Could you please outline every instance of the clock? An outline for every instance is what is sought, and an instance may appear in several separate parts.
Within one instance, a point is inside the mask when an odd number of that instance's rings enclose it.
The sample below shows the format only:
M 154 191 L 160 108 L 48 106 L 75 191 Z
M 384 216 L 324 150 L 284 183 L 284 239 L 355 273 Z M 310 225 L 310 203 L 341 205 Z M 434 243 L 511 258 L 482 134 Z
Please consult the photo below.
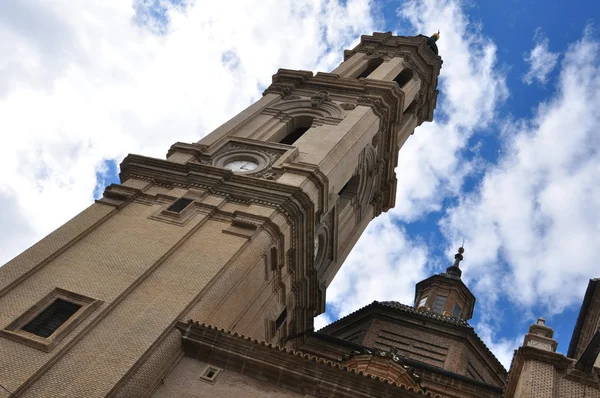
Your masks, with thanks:
M 224 168 L 232 171 L 238 173 L 245 173 L 250 172 L 255 170 L 259 167 L 258 163 L 252 160 L 232 160 L 227 162 L 223 166 Z

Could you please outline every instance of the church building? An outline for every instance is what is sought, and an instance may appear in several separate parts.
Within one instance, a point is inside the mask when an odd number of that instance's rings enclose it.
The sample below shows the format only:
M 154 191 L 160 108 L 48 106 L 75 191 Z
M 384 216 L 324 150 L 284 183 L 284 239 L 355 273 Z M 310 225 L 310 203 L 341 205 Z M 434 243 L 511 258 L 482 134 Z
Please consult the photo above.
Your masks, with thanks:
M 436 43 L 440 35 L 405 37 L 385 33 L 362 36 L 359 45 L 344 52 L 344 61 L 330 73 L 279 69 L 260 99 L 196 143 L 174 142 L 164 159 L 129 154 L 120 165 L 120 183 L 108 186 L 99 200 L 0 269 L 0 397 L 54 398 L 283 397 L 600 397 L 598 354 L 600 350 L 600 290 L 595 279 L 590 282 L 567 356 L 557 353 L 552 329 L 541 319 L 531 327 L 508 372 L 468 323 L 476 309 L 476 298 L 461 279 L 462 247 L 446 270 L 416 284 L 414 303 L 407 305 L 392 301 L 376 301 L 315 332 L 314 318 L 325 311 L 326 290 L 370 221 L 395 206 L 397 180 L 395 172 L 402 146 L 420 124 L 433 120 L 442 61 Z

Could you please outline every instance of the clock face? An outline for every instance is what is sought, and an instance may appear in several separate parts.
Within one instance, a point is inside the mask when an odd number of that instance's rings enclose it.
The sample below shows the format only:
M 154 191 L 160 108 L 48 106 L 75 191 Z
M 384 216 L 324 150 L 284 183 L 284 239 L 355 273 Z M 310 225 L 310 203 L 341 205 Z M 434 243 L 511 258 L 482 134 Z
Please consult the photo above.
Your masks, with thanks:
M 234 172 L 249 172 L 254 170 L 260 167 L 258 163 L 251 160 L 234 160 L 236 161 L 231 161 L 225 164 L 224 168 L 231 170 Z

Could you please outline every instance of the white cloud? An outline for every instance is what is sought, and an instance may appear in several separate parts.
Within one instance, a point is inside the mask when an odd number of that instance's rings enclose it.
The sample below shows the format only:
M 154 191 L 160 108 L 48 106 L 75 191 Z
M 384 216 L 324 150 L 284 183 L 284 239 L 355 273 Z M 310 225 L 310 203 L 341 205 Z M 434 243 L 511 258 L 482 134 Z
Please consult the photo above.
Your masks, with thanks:
M 418 241 L 412 241 L 398 225 L 398 219 L 405 221 L 415 220 L 442 209 L 442 203 L 445 198 L 459 195 L 465 176 L 474 173 L 480 159 L 469 162 L 464 160 L 463 152 L 467 150 L 478 151 L 477 145 L 473 148 L 467 148 L 468 140 L 477 132 L 489 128 L 493 123 L 499 106 L 508 96 L 504 75 L 497 65 L 495 44 L 483 35 L 480 26 L 471 26 L 458 1 L 409 1 L 399 11 L 399 15 L 412 25 L 412 34 L 433 32 L 443 27 L 438 45 L 440 54 L 444 61 L 439 82 L 440 98 L 433 123 L 423 123 L 401 150 L 397 170 L 398 180 L 396 207 L 376 220 L 361 238 L 327 291 L 328 304 L 333 305 L 335 314 L 343 316 L 375 300 L 396 300 L 411 306 L 416 283 L 437 271 L 439 264 L 435 264 L 424 244 Z M 497 355 L 506 366 L 510 363 L 508 340 L 496 341 L 489 322 L 481 322 L 482 327 L 489 331 L 482 336 L 490 347 L 498 350 Z M 443 265 L 451 265 L 451 254 Z
M 538 27 L 534 36 L 533 40 L 536 44 L 529 54 L 524 58 L 525 62 L 529 64 L 529 69 L 522 80 L 527 84 L 532 84 L 535 80 L 541 84 L 546 84 L 549 75 L 555 67 L 558 61 L 559 54 L 550 52 L 548 48 L 549 46 L 549 40 L 544 35 Z
M 583 38 L 568 49 L 562 62 L 556 95 L 540 105 L 535 116 L 530 120 L 520 120 L 508 123 L 503 133 L 504 149 L 498 164 L 489 166 L 478 192 L 462 197 L 458 206 L 449 210 L 443 224 L 447 235 L 451 239 L 467 235 L 469 259 L 465 264 L 465 275 L 473 280 L 476 293 L 481 300 L 492 302 L 501 294 L 523 310 L 541 309 L 546 317 L 560 312 L 567 306 L 579 304 L 588 279 L 598 276 L 597 260 L 600 256 L 600 243 L 597 238 L 600 234 L 600 186 L 597 179 L 600 174 L 600 137 L 597 131 L 600 120 L 597 110 L 600 105 L 600 46 L 587 31 Z
M 459 5 L 452 1 L 409 1 L 399 11 L 399 15 L 412 25 L 414 33 L 433 32 L 443 25 L 442 39 L 438 42 L 440 53 L 444 61 L 440 77 L 439 87 L 442 99 L 435 112 L 435 122 L 422 124 L 401 150 L 397 170 L 398 180 L 396 207 L 373 222 L 361 238 L 327 291 L 328 302 L 344 315 L 374 300 L 396 300 L 412 305 L 415 283 L 432 274 L 434 267 L 424 244 L 411 241 L 397 224 L 399 220 L 413 220 L 440 209 L 444 198 L 459 193 L 464 176 L 472 170 L 472 164 L 461 161 L 461 152 L 474 132 L 489 125 L 494 117 L 497 105 L 508 96 L 504 81 L 496 66 L 495 45 L 483 36 L 478 29 L 468 29 L 469 23 Z
M 357 310 L 375 300 L 383 301 L 392 300 L 412 304 L 414 297 L 414 287 L 417 282 L 429 276 L 426 270 L 426 265 L 428 258 L 427 249 L 424 243 L 412 241 L 407 237 L 404 229 L 398 226 L 398 222 L 387 216 L 378 218 L 370 224 L 346 260 L 332 283 L 327 290 L 326 296 L 328 305 L 333 305 L 335 313 L 340 317 Z
M 175 141 L 194 142 L 258 98 L 278 68 L 330 71 L 340 62 L 345 48 L 351 48 L 361 34 L 375 30 L 369 0 L 264 0 L 259 8 L 250 0 L 231 2 L 192 2 L 174 6 L 171 2 L 141 0 L 130 3 L 117 0 L 75 2 L 67 7 L 59 0 L 0 1 L 0 91 L 0 130 L 6 150 L 0 158 L 0 265 L 54 229 L 91 203 L 96 180 L 95 174 L 107 159 L 119 160 L 129 152 L 162 157 Z
M 454 1 L 428 1 L 409 1 L 399 11 L 399 16 L 409 21 L 418 33 L 433 32 L 442 26 L 441 38 L 438 44 L 440 54 L 444 60 L 439 80 L 440 99 L 432 123 L 424 123 L 407 142 L 400 152 L 397 174 L 398 182 L 396 207 L 392 212 L 406 220 L 417 219 L 430 212 L 440 210 L 444 198 L 458 194 L 465 175 L 473 171 L 473 164 L 461 160 L 461 151 L 465 150 L 471 136 L 477 131 L 489 127 L 496 113 L 497 106 L 508 96 L 503 74 L 498 69 L 496 62 L 496 45 L 483 35 L 480 27 L 471 26 L 459 3 Z

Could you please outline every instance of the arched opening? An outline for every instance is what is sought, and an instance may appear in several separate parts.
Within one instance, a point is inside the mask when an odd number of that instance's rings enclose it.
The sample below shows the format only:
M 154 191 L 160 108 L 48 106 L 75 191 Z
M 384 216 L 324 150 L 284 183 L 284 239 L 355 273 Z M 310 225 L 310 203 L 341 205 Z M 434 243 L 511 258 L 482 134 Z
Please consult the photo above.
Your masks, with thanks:
M 340 198 L 340 208 L 342 208 L 354 198 L 358 193 L 360 182 L 360 176 L 356 173 L 342 188 L 338 194 Z
M 367 77 L 373 72 L 383 63 L 383 59 L 381 58 L 374 58 L 369 60 L 365 68 L 357 77 L 357 79 L 360 78 L 365 78 Z
M 410 69 L 406 68 L 400 72 L 394 79 L 394 80 L 398 85 L 401 89 L 402 88 L 413 78 L 413 71 Z
M 288 134 L 282 139 L 281 138 L 280 143 L 290 145 L 294 144 L 297 140 L 301 138 L 304 133 L 309 130 L 313 122 L 313 118 L 304 116 L 302 117 L 293 118 L 293 122 L 289 123 L 292 131 L 288 130 Z
M 416 104 L 417 102 L 415 98 L 407 108 L 405 111 L 405 114 L 415 114 L 416 112 Z

